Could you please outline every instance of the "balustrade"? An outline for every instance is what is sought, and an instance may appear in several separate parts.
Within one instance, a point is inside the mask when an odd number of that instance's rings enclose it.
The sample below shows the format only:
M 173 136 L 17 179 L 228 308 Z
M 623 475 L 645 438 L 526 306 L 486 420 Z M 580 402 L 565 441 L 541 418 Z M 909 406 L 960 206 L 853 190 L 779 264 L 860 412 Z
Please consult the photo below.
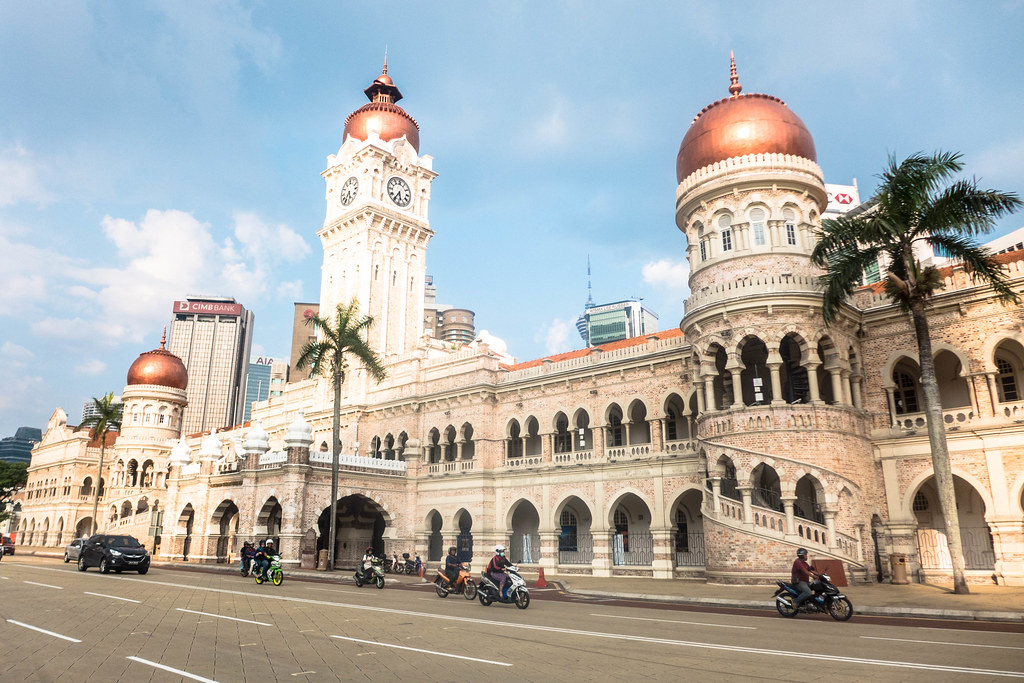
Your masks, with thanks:
M 505 468 L 510 469 L 516 469 L 533 467 L 537 467 L 543 465 L 543 457 L 539 456 L 518 457 L 518 458 L 507 459 L 504 464 Z

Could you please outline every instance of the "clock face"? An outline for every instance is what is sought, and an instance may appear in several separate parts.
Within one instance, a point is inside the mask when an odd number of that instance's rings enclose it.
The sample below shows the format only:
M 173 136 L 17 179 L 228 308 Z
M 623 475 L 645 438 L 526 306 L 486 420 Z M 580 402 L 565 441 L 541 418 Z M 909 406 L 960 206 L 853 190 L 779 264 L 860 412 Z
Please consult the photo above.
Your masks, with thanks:
M 396 176 L 389 179 L 386 186 L 388 195 L 395 204 L 401 207 L 405 207 L 409 205 L 411 201 L 411 191 L 406 181 L 401 178 Z
M 358 188 L 358 182 L 357 178 L 353 176 L 346 180 L 340 191 L 340 200 L 343 205 L 347 206 L 352 202 L 356 195 Z

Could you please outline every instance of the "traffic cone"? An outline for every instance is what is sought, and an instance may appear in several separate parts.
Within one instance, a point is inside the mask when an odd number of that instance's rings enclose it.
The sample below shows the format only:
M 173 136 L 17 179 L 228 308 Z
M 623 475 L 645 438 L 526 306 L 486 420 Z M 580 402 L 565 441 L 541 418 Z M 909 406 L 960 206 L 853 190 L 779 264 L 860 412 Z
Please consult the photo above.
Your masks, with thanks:
M 421 579 L 425 579 L 425 570 L 423 565 L 421 563 L 421 565 L 419 569 L 419 574 L 418 574 Z
M 539 575 L 534 588 L 544 588 L 548 586 L 548 582 L 546 581 L 543 568 L 539 568 Z

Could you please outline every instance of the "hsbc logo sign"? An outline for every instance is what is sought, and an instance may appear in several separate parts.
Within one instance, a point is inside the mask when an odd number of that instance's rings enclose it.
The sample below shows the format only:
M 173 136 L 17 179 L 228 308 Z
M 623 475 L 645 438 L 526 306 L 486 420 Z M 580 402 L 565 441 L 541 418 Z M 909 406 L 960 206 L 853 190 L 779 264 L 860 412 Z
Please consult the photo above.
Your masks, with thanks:
M 829 198 L 830 203 L 834 202 L 838 204 L 847 205 L 851 204 L 853 202 L 853 198 L 849 194 L 845 193 L 839 193 Z
M 855 185 L 830 185 L 826 184 L 828 203 L 827 209 L 833 212 L 844 213 L 860 204 L 858 187 Z

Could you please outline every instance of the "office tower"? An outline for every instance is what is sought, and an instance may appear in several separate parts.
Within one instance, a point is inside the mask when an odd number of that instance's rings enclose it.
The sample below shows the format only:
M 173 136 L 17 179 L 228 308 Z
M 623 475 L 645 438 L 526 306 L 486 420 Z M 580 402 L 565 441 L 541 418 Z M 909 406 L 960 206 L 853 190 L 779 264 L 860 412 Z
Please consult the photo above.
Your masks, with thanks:
M 289 366 L 285 361 L 265 356 L 253 357 L 249 365 L 246 387 L 243 421 L 249 421 L 251 416 L 252 404 L 258 401 L 264 401 L 271 397 L 281 396 L 289 376 Z
M 245 385 L 249 362 L 254 315 L 231 297 L 188 297 L 185 301 L 174 302 L 169 350 L 183 361 L 188 371 L 187 404 L 184 417 L 183 434 L 189 434 L 228 427 L 243 421 L 245 402 Z
M 320 307 L 318 303 L 301 303 L 297 302 L 294 304 L 293 331 L 290 360 L 290 381 L 298 381 L 310 378 L 310 366 L 299 369 L 297 363 L 303 347 L 309 342 L 315 340 L 315 334 L 312 326 L 305 322 L 310 318 L 319 314 Z

